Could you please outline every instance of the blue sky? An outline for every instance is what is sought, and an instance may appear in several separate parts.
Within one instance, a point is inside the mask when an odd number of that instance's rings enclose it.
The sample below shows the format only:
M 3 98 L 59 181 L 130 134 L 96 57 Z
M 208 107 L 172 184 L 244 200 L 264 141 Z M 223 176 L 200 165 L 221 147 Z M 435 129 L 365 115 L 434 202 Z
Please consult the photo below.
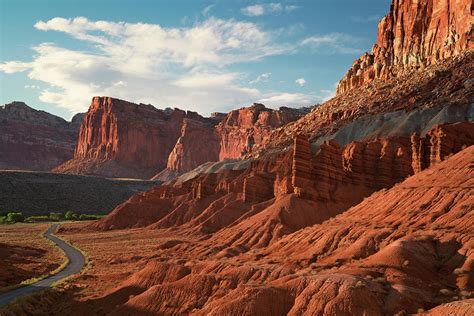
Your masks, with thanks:
M 217 111 L 225 111 L 258 102 L 274 107 L 283 106 L 303 106 L 321 102 L 333 95 L 336 84 L 357 57 L 370 50 L 376 38 L 378 20 L 389 10 L 390 0 L 322 0 L 302 1 L 193 0 L 156 1 L 118 0 L 81 0 L 0 0 L 0 104 L 17 100 L 68 119 L 75 113 L 86 111 L 93 95 L 108 95 L 136 102 L 150 103 L 159 108 L 171 106 L 197 111 L 204 115 Z

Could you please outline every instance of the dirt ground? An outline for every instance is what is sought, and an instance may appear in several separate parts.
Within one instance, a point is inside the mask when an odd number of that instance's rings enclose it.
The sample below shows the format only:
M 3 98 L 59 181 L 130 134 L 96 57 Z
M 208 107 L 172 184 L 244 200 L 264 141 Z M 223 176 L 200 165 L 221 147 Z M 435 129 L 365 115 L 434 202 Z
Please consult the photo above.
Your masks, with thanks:
M 61 265 L 65 260 L 62 252 L 46 239 L 42 238 L 41 234 L 49 227 L 49 223 L 31 224 L 18 223 L 13 225 L 0 225 L 0 292 L 6 288 L 15 285 L 32 278 L 36 278 L 53 271 Z

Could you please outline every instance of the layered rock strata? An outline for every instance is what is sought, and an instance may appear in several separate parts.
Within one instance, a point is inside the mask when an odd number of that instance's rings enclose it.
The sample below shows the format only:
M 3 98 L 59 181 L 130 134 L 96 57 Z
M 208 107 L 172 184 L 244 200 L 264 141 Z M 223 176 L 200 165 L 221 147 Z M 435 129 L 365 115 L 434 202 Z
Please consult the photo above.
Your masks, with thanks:
M 182 126 L 180 135 L 175 145 L 168 158 L 167 169 L 180 173 L 187 172 L 204 163 L 218 161 L 219 159 L 219 137 L 214 127 L 215 123 L 216 122 L 210 121 L 190 119 L 185 119 Z
M 297 195 L 303 195 L 302 189 L 311 186 L 312 177 L 312 173 L 311 156 L 312 158 L 311 146 L 308 139 L 305 135 L 298 135 L 294 140 L 293 150 L 292 173 L 292 184 Z
M 23 102 L 13 102 L 0 107 L 0 169 L 11 169 L 45 171 L 50 169 L 72 158 L 80 125 L 83 118 L 83 114 L 79 114 L 75 115 L 70 123 L 61 118 L 43 111 L 34 110 Z
M 425 137 L 421 137 L 417 134 L 413 134 L 412 139 L 412 151 L 413 153 L 412 166 L 415 173 L 419 172 L 446 159 L 446 157 L 455 153 L 474 143 L 474 124 L 463 122 L 456 124 L 446 124 L 438 126 L 431 130 Z
M 472 39 L 472 0 L 424 0 L 420 1 L 404 0 L 393 0 L 390 9 L 390 13 L 381 20 L 378 26 L 377 42 L 373 47 L 371 53 L 366 53 L 355 62 L 338 85 L 337 92 L 339 94 L 371 82 L 376 79 L 386 80 L 413 69 L 421 69 L 442 59 L 460 54 L 474 47 Z
M 267 108 L 262 104 L 257 103 L 247 108 L 242 108 L 238 110 L 231 111 L 216 128 L 220 138 L 220 147 L 219 160 L 227 158 L 240 158 L 251 152 L 254 146 L 257 146 L 267 139 L 271 131 L 297 119 L 306 113 L 306 109 L 300 110 L 282 107 L 278 110 L 272 110 Z

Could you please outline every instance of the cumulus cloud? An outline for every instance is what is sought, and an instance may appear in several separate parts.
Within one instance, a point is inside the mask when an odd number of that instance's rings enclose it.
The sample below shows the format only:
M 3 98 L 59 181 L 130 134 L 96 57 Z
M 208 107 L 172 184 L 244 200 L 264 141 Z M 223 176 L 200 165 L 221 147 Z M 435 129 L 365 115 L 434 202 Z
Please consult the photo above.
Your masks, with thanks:
M 26 71 L 29 78 L 47 83 L 49 87 L 40 91 L 40 100 L 66 108 L 73 112 L 84 111 L 87 107 L 91 97 L 95 95 L 108 95 L 136 102 L 152 103 L 160 107 L 169 106 L 179 106 L 206 114 L 223 104 L 245 105 L 261 97 L 260 91 L 241 85 L 246 76 L 226 70 L 232 64 L 259 60 L 267 56 L 282 54 L 292 50 L 287 46 L 275 43 L 271 33 L 263 31 L 255 23 L 209 18 L 188 28 L 165 28 L 157 24 L 133 23 L 101 21 L 91 21 L 83 17 L 67 19 L 57 17 L 47 21 L 38 21 L 34 27 L 43 31 L 55 31 L 65 33 L 80 41 L 90 44 L 91 50 L 83 51 L 62 48 L 53 43 L 45 43 L 35 46 L 33 60 L 28 62 L 16 61 L 8 61 L 0 64 L 0 71 L 11 73 Z
M 306 80 L 303 78 L 299 78 L 295 80 L 295 83 L 300 86 L 302 87 L 306 84 Z
M 360 43 L 360 39 L 354 37 L 346 34 L 338 33 L 333 33 L 329 34 L 308 37 L 302 40 L 299 45 L 309 47 L 312 49 L 327 53 L 352 54 L 358 54 L 363 53 L 364 50 L 356 47 Z
M 249 84 L 255 84 L 261 82 L 267 82 L 271 75 L 270 71 L 269 73 L 263 73 L 258 76 L 257 77 L 257 78 L 249 82 Z
M 295 93 L 279 92 L 269 93 L 257 101 L 273 108 L 283 106 L 295 107 L 310 106 L 327 101 L 335 96 L 335 90 L 326 90 L 322 89 L 317 92 L 307 94 L 301 93 Z
M 258 100 L 259 103 L 262 103 L 271 107 L 288 106 L 293 107 L 297 107 L 313 105 L 318 102 L 319 98 L 314 95 L 309 95 L 301 93 L 273 93 Z
M 277 14 L 290 12 L 295 10 L 299 8 L 298 6 L 292 5 L 284 5 L 280 3 L 268 3 L 266 4 L 258 4 L 245 7 L 241 9 L 241 11 L 244 15 L 251 16 L 261 16 L 267 14 Z

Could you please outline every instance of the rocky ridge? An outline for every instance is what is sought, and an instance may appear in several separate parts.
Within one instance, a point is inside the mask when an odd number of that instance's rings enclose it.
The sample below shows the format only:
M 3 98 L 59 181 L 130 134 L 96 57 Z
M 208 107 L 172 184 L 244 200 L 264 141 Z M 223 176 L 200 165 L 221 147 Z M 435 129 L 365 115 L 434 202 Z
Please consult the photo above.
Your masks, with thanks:
M 473 240 L 471 225 L 473 212 L 469 212 L 472 188 L 472 162 L 474 147 L 470 146 L 448 159 L 412 176 L 389 189 L 377 192 L 340 215 L 322 221 L 315 225 L 298 226 L 296 214 L 287 212 L 303 211 L 306 216 L 312 211 L 321 214 L 322 210 L 314 207 L 309 200 L 297 198 L 294 194 L 285 195 L 270 204 L 256 204 L 246 218 L 242 215 L 238 224 L 229 224 L 210 238 L 192 239 L 184 227 L 174 231 L 174 240 L 161 243 L 153 257 L 142 261 L 142 269 L 127 278 L 100 298 L 92 298 L 84 304 L 109 308 L 116 314 L 136 313 L 145 315 L 150 313 L 208 315 L 233 314 L 284 314 L 293 315 L 316 314 L 328 315 L 341 314 L 410 314 L 427 311 L 433 315 L 453 312 L 466 313 L 472 309 L 473 286 L 472 282 Z M 277 219 L 286 226 L 275 227 L 274 234 L 256 233 L 246 236 L 241 223 L 249 224 L 253 217 L 254 226 L 266 229 Z M 216 199 L 211 213 L 217 214 L 220 210 Z M 234 214 L 235 208 L 228 206 L 226 214 Z M 233 235 L 221 234 L 227 229 L 233 229 Z M 208 209 L 200 214 L 210 215 Z M 255 240 L 266 241 L 252 245 Z
M 342 80 L 338 84 L 337 93 L 341 94 L 354 88 L 360 87 L 377 79 L 386 80 L 390 78 L 399 76 L 413 69 L 420 70 L 443 59 L 461 54 L 474 47 L 472 39 L 472 0 L 425 0 L 421 1 L 401 0 L 393 0 L 389 12 L 380 22 L 378 26 L 377 40 L 372 49 L 371 53 L 366 53 L 355 61 Z
M 151 178 L 158 180 L 169 180 L 204 163 L 229 158 L 239 158 L 251 151 L 253 145 L 262 142 L 272 130 L 300 117 L 307 112 L 283 107 L 279 110 L 271 110 L 260 104 L 256 104 L 250 107 L 232 111 L 226 115 L 217 114 L 207 119 L 194 112 L 187 112 L 177 109 L 159 110 L 150 105 L 138 104 L 107 97 L 94 97 L 81 129 L 73 159 L 54 169 L 55 172 L 79 174 L 88 174 L 112 177 Z
M 347 126 L 354 125 L 354 129 L 348 132 L 355 135 L 370 127 L 376 127 L 386 121 L 390 121 L 395 116 L 406 117 L 406 122 L 400 121 L 393 124 L 411 124 L 404 127 L 414 131 L 417 119 L 422 122 L 423 117 L 409 116 L 418 113 L 429 113 L 434 110 L 447 112 L 443 114 L 445 118 L 437 123 L 465 121 L 472 121 L 474 117 L 474 91 L 473 87 L 474 77 L 474 52 L 470 51 L 454 57 L 449 58 L 427 67 L 422 71 L 411 71 L 400 76 L 382 81 L 374 81 L 364 86 L 352 89 L 314 108 L 310 113 L 299 119 L 273 131 L 270 136 L 258 146 L 255 146 L 250 156 L 257 156 L 274 151 L 278 151 L 291 145 L 294 137 L 301 133 L 308 135 L 311 142 L 316 142 L 320 139 L 328 138 Z M 405 136 L 404 132 L 389 124 L 377 133 L 384 136 L 384 130 L 391 131 L 397 131 L 396 135 Z M 460 111 L 459 115 L 450 118 L 450 113 Z M 436 121 L 436 114 L 431 116 Z M 378 137 L 373 132 L 371 137 Z M 362 140 L 368 136 L 361 135 Z M 357 125 L 358 120 L 363 124 Z
M 183 225 L 196 228 L 204 232 L 214 232 L 221 229 L 226 230 L 229 223 L 218 226 L 214 223 L 211 228 L 205 226 L 204 213 L 220 222 L 225 210 L 227 220 L 234 218 L 235 222 L 226 235 L 231 236 L 235 235 L 234 229 L 247 221 L 262 224 L 251 217 L 269 207 L 279 199 L 290 194 L 316 202 L 330 211 L 325 219 L 335 215 L 358 203 L 365 197 L 378 190 L 390 187 L 410 176 L 445 159 L 451 155 L 474 143 L 474 124 L 466 122 L 437 126 L 427 136 L 430 141 L 421 141 L 418 135 L 353 142 L 342 148 L 334 141 L 327 141 L 322 144 L 316 153 L 312 152 L 307 139 L 302 135 L 295 138 L 293 150 L 282 151 L 278 156 L 269 156 L 253 161 L 249 167 L 241 170 L 224 170 L 217 173 L 201 174 L 182 183 L 171 183 L 137 195 L 116 209 L 108 216 L 97 223 L 94 227 L 104 229 L 147 226 L 153 224 L 158 228 Z M 147 207 L 154 216 L 143 221 L 141 216 L 145 216 Z M 435 158 L 428 160 L 420 158 L 420 152 L 426 153 L 425 156 Z M 160 204 L 160 212 L 152 211 Z M 270 204 L 259 207 L 254 208 L 264 202 Z M 241 232 L 249 229 L 240 227 Z M 307 221 L 305 225 L 310 225 L 312 221 Z M 249 232 L 253 237 L 257 232 Z
M 76 114 L 70 123 L 61 118 L 43 111 L 34 110 L 23 102 L 13 102 L 0 107 L 0 169 L 34 170 L 43 171 L 48 170 L 73 157 L 74 149 L 80 125 L 85 114 Z

